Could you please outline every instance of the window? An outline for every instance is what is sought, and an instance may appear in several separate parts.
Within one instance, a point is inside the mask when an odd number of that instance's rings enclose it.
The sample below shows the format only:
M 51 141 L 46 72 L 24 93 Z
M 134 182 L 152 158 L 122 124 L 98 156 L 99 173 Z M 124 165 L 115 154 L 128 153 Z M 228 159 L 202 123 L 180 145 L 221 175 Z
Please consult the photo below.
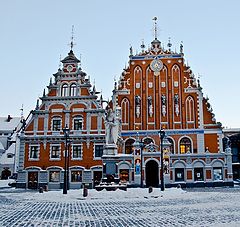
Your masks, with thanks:
M 59 182 L 60 180 L 60 171 L 50 171 L 49 174 L 49 182 Z
M 75 159 L 81 159 L 82 158 L 81 145 L 73 145 L 72 148 L 72 158 Z
M 174 143 L 172 139 L 168 137 L 167 138 L 168 142 L 172 145 L 169 146 L 169 152 L 172 154 L 174 154 Z
M 176 168 L 175 171 L 175 181 L 184 181 L 184 168 Z
M 77 88 L 76 84 L 72 84 L 70 87 L 70 96 L 76 96 L 77 94 Z
M 39 157 L 39 146 L 30 146 L 30 150 L 29 159 L 38 159 Z
M 133 150 L 133 144 L 135 141 L 136 140 L 129 138 L 131 139 L 127 139 L 125 143 L 125 154 L 132 154 Z
M 82 171 L 71 171 L 71 182 L 82 182 Z
M 180 142 L 180 154 L 184 154 L 190 152 L 191 152 L 191 143 L 190 139 L 185 137 L 186 138 L 182 138 Z
M 213 174 L 214 180 L 223 180 L 222 172 L 222 168 L 220 167 L 214 167 L 213 170 Z
M 7 158 L 13 158 L 13 154 L 7 154 Z
M 153 139 L 151 138 L 145 138 L 143 142 L 145 144 L 143 145 L 147 145 L 153 143 L 154 143 Z
M 94 151 L 95 155 L 94 153 L 95 158 L 101 158 L 103 154 L 103 145 L 95 145 L 95 153 Z
M 63 97 L 68 96 L 68 85 L 66 84 L 64 84 L 62 85 L 61 96 L 65 96 Z
M 119 175 L 121 183 L 122 182 L 128 182 L 129 180 L 129 170 L 127 169 L 120 169 L 120 175 Z
M 61 129 L 61 119 L 53 119 L 52 122 L 52 131 L 60 131 Z
M 74 130 L 82 130 L 83 128 L 83 118 L 81 117 L 77 117 L 79 118 L 74 118 L 73 122 L 74 128 Z
M 204 179 L 203 172 L 203 168 L 194 168 L 194 181 L 203 181 Z
M 60 146 L 58 145 L 53 145 L 51 148 L 50 160 L 51 159 L 60 159 Z

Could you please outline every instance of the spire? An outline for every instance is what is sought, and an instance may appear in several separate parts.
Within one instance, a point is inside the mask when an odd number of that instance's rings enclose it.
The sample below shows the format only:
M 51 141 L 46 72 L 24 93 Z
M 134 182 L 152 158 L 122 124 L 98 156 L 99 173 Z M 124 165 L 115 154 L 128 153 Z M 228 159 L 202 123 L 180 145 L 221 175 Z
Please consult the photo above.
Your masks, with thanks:
M 129 48 L 130 54 L 130 56 L 133 56 L 133 49 L 131 45 L 130 46 L 130 50 Z
M 72 33 L 70 45 L 71 51 L 72 51 L 74 45 L 77 45 L 73 42 L 74 38 L 74 25 L 72 25 Z
M 157 17 L 155 17 L 152 19 L 154 22 L 154 39 L 157 40 Z
M 50 86 L 52 85 L 52 78 L 50 77 L 49 87 Z
M 45 88 L 43 91 L 43 97 L 47 96 L 46 95 L 45 92 Z
M 34 109 L 38 110 L 39 108 L 39 99 L 37 99 L 36 108 Z
M 140 47 L 141 47 L 142 51 L 143 54 L 144 52 L 145 47 L 144 40 L 145 39 L 142 39 L 142 43 Z
M 180 53 L 183 53 L 183 41 L 181 41 L 180 46 Z
M 171 38 L 169 36 L 168 40 L 168 44 L 167 45 L 169 49 L 169 52 L 171 52 L 171 48 L 172 44 L 171 42 Z
M 59 62 L 59 70 L 61 67 L 61 55 L 60 53 Z

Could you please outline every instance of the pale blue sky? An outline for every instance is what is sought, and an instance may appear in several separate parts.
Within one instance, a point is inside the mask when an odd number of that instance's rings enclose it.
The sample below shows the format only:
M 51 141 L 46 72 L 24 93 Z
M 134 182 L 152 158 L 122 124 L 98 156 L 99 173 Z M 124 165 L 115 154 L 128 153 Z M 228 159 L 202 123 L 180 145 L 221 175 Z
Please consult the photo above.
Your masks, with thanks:
M 152 21 L 153 16 L 158 16 L 159 38 L 165 46 L 170 36 L 174 47 L 179 51 L 179 44 L 183 40 L 185 57 L 196 76 L 201 75 L 200 79 L 204 94 L 209 96 L 217 121 L 222 122 L 223 126 L 240 128 L 239 118 L 240 114 L 239 95 L 240 74 L 239 70 L 240 54 L 240 0 L 206 0 L 196 1 L 188 0 L 174 1 L 150 0 L 146 1 L 136 0 L 93 0 L 89 1 L 71 0 L 64 1 L 56 0 L 43 0 L 39 1 L 25 0 L 10 0 L 8 1 L 0 1 L 0 79 L 1 83 L 0 94 L 0 116 L 6 116 L 10 114 L 14 116 L 19 116 L 22 103 L 24 104 L 24 115 L 27 116 L 30 110 L 34 108 L 38 97 L 42 95 L 43 89 L 48 85 L 51 75 L 57 71 L 59 63 L 59 56 L 65 57 L 68 53 L 71 34 L 71 26 L 75 25 L 75 42 L 74 51 L 77 57 L 82 56 L 82 68 L 91 78 L 91 82 L 95 79 L 97 89 L 103 91 L 104 98 L 110 98 L 114 77 L 118 79 L 124 66 L 128 61 L 130 43 L 134 50 L 140 50 L 141 39 L 144 39 L 147 46 L 153 40 Z

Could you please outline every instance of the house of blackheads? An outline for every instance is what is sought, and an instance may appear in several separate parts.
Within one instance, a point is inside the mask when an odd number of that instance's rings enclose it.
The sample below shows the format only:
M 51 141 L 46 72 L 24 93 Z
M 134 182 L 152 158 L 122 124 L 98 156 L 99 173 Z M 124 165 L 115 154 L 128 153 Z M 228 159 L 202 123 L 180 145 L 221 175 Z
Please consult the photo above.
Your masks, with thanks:
M 50 189 L 58 189 L 63 188 L 65 171 L 67 171 L 67 179 L 69 188 L 77 189 L 85 185 L 91 188 L 96 186 L 105 178 L 109 176 L 131 187 L 148 186 L 159 187 L 161 183 L 161 176 L 164 177 L 164 183 L 166 187 L 180 185 L 189 187 L 200 186 L 216 186 L 233 185 L 232 161 L 231 150 L 228 144 L 223 148 L 223 134 L 221 124 L 217 122 L 208 99 L 204 97 L 200 83 L 195 77 L 191 69 L 185 62 L 182 43 L 179 52 L 172 51 L 170 41 L 165 50 L 156 35 L 147 50 L 142 43 L 140 53 L 134 55 L 131 47 L 130 49 L 129 62 L 121 74 L 119 81 L 115 82 L 111 101 L 105 103 L 102 97 L 92 85 L 88 76 L 80 67 L 80 62 L 75 55 L 71 46 L 70 53 L 61 61 L 62 65 L 50 80 L 50 83 L 28 118 L 20 134 L 20 145 L 17 187 L 30 188 L 37 188 L 46 186 Z

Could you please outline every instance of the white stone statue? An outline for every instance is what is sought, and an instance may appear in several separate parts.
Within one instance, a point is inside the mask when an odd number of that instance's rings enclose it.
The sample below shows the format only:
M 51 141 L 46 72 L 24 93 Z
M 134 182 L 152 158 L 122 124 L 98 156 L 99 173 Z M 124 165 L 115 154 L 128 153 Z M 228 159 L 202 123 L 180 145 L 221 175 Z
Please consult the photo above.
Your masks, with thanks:
M 113 109 L 108 109 L 106 113 L 105 122 L 106 139 L 106 144 L 112 144 L 116 145 L 118 136 L 118 126 L 116 122 L 115 121 L 115 116 L 113 111 L 111 110 Z

